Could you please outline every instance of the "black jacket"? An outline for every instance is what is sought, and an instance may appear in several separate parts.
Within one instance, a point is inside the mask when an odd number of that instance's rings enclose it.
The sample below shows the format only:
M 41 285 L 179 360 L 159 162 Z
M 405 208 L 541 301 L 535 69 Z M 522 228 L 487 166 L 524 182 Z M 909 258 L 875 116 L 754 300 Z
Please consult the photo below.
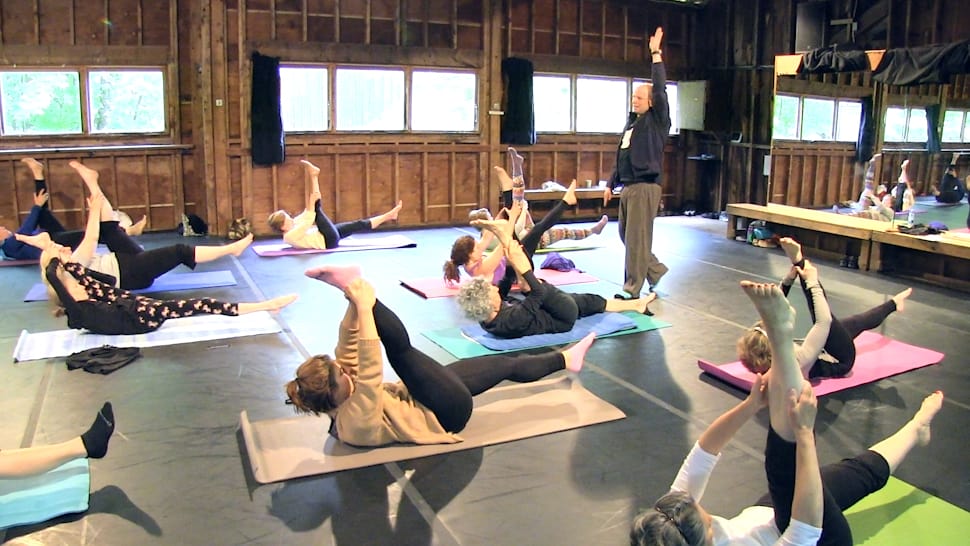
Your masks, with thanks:
M 641 181 L 649 179 L 656 179 L 662 175 L 664 146 L 668 137 L 671 126 L 671 121 L 666 86 L 665 68 L 663 62 L 652 63 L 652 106 L 643 116 L 631 111 L 623 133 L 632 128 L 629 151 L 634 180 Z M 620 150 L 618 145 L 616 165 L 610 180 L 610 187 L 615 188 L 620 182 L 619 170 Z
M 137 320 L 137 300 L 130 298 L 121 298 L 113 302 L 109 302 L 90 299 L 76 302 L 57 276 L 57 268 L 61 263 L 59 259 L 53 258 L 45 269 L 46 278 L 58 296 L 68 318 L 68 327 L 76 329 L 85 329 L 96 334 L 112 335 L 145 333 L 154 330 Z M 95 282 L 101 282 L 108 288 L 113 289 L 113 277 L 89 270 L 78 264 L 70 264 L 69 273 L 76 278 L 83 276 L 89 277 Z
M 554 292 L 537 279 L 532 271 L 527 271 L 524 276 L 531 289 L 522 302 L 510 304 L 504 304 L 495 317 L 490 321 L 481 323 L 482 327 L 488 332 L 498 337 L 507 338 L 517 338 L 529 335 L 564 332 L 570 330 L 573 325 L 567 325 L 551 316 L 546 310 L 542 308 L 544 300 Z

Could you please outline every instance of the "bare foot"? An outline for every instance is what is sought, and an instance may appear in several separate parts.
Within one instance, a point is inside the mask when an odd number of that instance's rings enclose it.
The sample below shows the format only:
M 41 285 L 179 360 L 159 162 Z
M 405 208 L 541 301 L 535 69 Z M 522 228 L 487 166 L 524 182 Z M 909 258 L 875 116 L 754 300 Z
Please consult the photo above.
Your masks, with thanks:
M 499 166 L 494 166 L 493 170 L 499 180 L 501 189 L 503 192 L 512 190 L 513 186 L 513 181 L 511 177 L 508 173 L 503 167 Z
M 16 240 L 30 245 L 36 248 L 43 250 L 47 249 L 51 245 L 52 240 L 48 232 L 41 231 L 34 235 L 27 235 L 16 233 L 14 235 Z
M 403 201 L 399 200 L 396 206 L 386 213 L 385 214 L 385 221 L 397 221 L 399 213 L 403 206 Z
M 316 279 L 331 285 L 345 292 L 351 282 L 360 277 L 360 267 L 356 265 L 348 265 L 344 266 L 327 264 L 305 270 L 305 276 Z
M 783 237 L 778 242 L 790 260 L 792 264 L 797 264 L 802 261 L 803 257 L 800 244 L 790 237 Z
M 577 183 L 576 179 L 573 179 L 568 187 L 566 192 L 562 198 L 568 205 L 573 206 L 577 204 L 576 191 Z
M 513 230 L 513 224 L 507 220 L 499 219 L 494 220 L 476 220 L 471 222 L 471 225 L 486 229 L 492 232 L 499 240 L 502 245 L 507 248 L 510 243 L 511 245 Z
M 599 221 L 591 229 L 592 233 L 597 234 L 597 235 L 602 233 L 609 221 L 608 215 L 603 215 Z
M 320 168 L 313 164 L 309 161 L 305 160 L 299 160 L 304 165 L 304 169 L 306 173 L 312 176 L 320 174 Z
M 143 216 L 139 221 L 124 229 L 129 236 L 137 236 L 142 235 L 143 231 L 147 224 L 147 216 Z
M 912 294 L 912 288 L 910 287 L 900 292 L 891 298 L 895 304 L 897 312 L 903 312 L 905 304 L 905 300 Z
M 298 294 L 288 294 L 290 295 L 281 296 L 264 302 L 267 310 L 272 313 L 276 313 L 283 308 L 294 302 L 298 298 Z
M 36 160 L 30 157 L 26 157 L 19 160 L 23 163 L 31 170 L 33 178 L 36 180 L 40 180 L 44 179 L 43 165 Z
M 923 401 L 920 408 L 911 421 L 919 427 L 917 431 L 918 443 L 922 446 L 926 446 L 929 442 L 931 438 L 931 423 L 936 414 L 940 411 L 944 397 L 943 392 L 938 390 L 926 397 Z
M 596 336 L 595 332 L 592 332 L 570 347 L 562 351 L 565 363 L 566 370 L 578 374 L 581 370 L 583 366 L 586 353 L 594 341 Z
M 237 257 L 241 255 L 249 245 L 253 242 L 254 238 L 254 234 L 251 233 L 246 236 L 232 243 L 228 246 L 232 248 L 231 253 L 232 254 Z
M 795 316 L 795 310 L 788 302 L 778 285 L 771 283 L 755 283 L 747 280 L 741 282 L 741 288 L 753 303 L 757 310 L 767 331 L 782 334 L 786 332 L 790 336 L 793 331 Z
M 76 170 L 90 190 L 91 195 L 102 192 L 98 183 L 99 177 L 99 172 L 90 168 L 77 161 L 71 161 L 68 165 Z
M 641 297 L 636 300 L 639 313 L 653 315 L 648 308 L 649 303 L 650 303 L 657 299 L 657 294 L 654 292 L 652 292 L 647 295 Z

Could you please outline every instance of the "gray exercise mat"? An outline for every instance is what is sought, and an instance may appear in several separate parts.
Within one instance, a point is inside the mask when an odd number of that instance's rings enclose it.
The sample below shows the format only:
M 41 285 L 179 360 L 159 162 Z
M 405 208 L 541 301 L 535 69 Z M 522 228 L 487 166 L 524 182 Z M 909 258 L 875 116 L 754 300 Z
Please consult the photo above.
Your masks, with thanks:
M 204 288 L 235 286 L 237 282 L 232 272 L 227 270 L 216 270 L 214 271 L 205 271 L 178 273 L 167 273 L 160 276 L 148 287 L 131 291 L 139 294 L 161 292 L 190 290 Z M 27 293 L 24 297 L 23 302 L 42 301 L 48 301 L 48 295 L 46 285 L 42 283 L 36 283 Z
M 301 416 L 257 421 L 251 421 L 245 410 L 241 412 L 240 423 L 253 474 L 259 483 L 268 483 L 487 446 L 625 418 L 625 414 L 563 374 L 534 383 L 502 385 L 476 397 L 472 418 L 460 436 L 464 441 L 458 443 L 429 445 L 399 444 L 373 448 L 356 448 L 342 444 L 328 435 L 330 417 Z

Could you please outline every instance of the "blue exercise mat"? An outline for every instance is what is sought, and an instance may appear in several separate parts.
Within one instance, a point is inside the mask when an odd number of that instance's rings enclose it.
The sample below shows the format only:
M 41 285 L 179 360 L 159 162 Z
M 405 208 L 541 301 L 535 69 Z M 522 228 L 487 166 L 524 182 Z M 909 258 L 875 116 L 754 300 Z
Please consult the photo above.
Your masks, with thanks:
M 88 509 L 90 486 L 90 473 L 88 459 L 75 459 L 43 474 L 22 478 L 0 479 L 0 529 L 42 522 L 66 514 L 83 512 Z
M 670 324 L 656 318 L 633 312 L 622 313 L 602 313 L 579 319 L 571 331 L 554 334 L 541 334 L 512 339 L 498 338 L 486 332 L 478 325 L 423 332 L 423 335 L 459 359 L 571 343 L 581 339 L 591 332 L 596 332 L 597 337 L 607 337 L 634 333 L 669 327 Z
M 231 271 L 225 270 L 213 271 L 192 272 L 184 273 L 167 273 L 157 278 L 152 285 L 144 289 L 133 290 L 134 293 L 146 293 L 188 290 L 202 288 L 233 286 L 238 284 Z M 43 283 L 36 283 L 24 297 L 24 302 L 43 301 L 48 301 L 47 289 Z

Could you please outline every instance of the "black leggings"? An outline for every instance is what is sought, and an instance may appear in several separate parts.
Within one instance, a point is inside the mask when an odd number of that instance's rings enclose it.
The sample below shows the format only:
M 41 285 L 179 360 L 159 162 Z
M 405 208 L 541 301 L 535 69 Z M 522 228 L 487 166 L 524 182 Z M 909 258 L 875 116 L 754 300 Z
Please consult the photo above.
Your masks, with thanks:
M 369 219 L 362 219 L 350 222 L 340 223 L 335 225 L 327 216 L 322 209 L 321 200 L 318 199 L 315 203 L 315 224 L 324 238 L 327 249 L 332 249 L 337 247 L 341 239 L 354 233 L 371 230 L 371 223 Z
M 119 265 L 120 277 L 120 288 L 128 290 L 142 289 L 151 286 L 156 279 L 181 264 L 194 269 L 196 264 L 194 247 L 179 243 L 174 245 L 132 254 L 116 252 L 116 257 Z
M 531 260 L 539 245 L 543 234 L 549 229 L 557 224 L 565 211 L 569 206 L 565 201 L 559 200 L 549 212 L 521 239 L 513 232 L 513 238 L 521 244 L 525 253 Z M 508 264 L 504 276 L 498 285 L 499 293 L 502 298 L 506 297 L 517 279 L 516 271 Z M 504 205 L 508 209 L 512 204 L 512 191 L 508 190 L 502 193 Z
M 536 355 L 504 354 L 482 356 L 458 361 L 444 367 L 412 346 L 406 328 L 397 316 L 378 300 L 373 310 L 378 333 L 387 355 L 389 362 L 415 400 L 433 412 L 438 421 L 445 430 L 454 433 L 462 431 L 471 417 L 473 406 L 472 397 L 488 390 L 504 380 L 522 383 L 532 382 L 564 368 L 566 362 L 560 352 L 548 352 Z
M 824 348 L 826 352 L 838 361 L 833 363 L 818 358 L 809 372 L 809 378 L 824 377 L 841 377 L 847 375 L 854 365 L 856 357 L 856 349 L 853 340 L 864 331 L 878 327 L 896 308 L 894 300 L 890 299 L 883 303 L 864 312 L 841 319 L 836 318 L 833 313 L 830 329 Z M 816 318 L 814 304 L 810 291 L 802 279 L 801 284 L 807 302 L 809 312 L 814 325 Z
M 551 328 L 546 333 L 558 333 L 570 331 L 575 326 L 576 319 L 604 312 L 606 307 L 606 300 L 601 296 L 594 294 L 564 292 L 549 284 L 543 282 L 543 290 L 547 291 L 542 300 L 541 309 L 547 312 L 553 322 Z
M 828 546 L 851 546 L 853 542 L 851 530 L 842 512 L 868 495 L 884 487 L 891 473 L 888 463 L 880 454 L 870 450 L 858 455 L 820 468 L 823 490 L 823 515 L 822 534 L 818 544 Z M 756 504 L 772 506 L 775 513 L 775 525 L 781 533 L 788 527 L 791 517 L 791 507 L 794 495 L 796 444 L 783 440 L 769 427 L 765 451 L 765 469 L 770 492 Z
M 129 254 L 137 254 L 143 252 L 143 248 L 129 236 L 117 221 L 100 221 L 98 242 L 106 245 L 111 252 Z M 52 234 L 52 238 L 56 243 L 75 249 L 79 246 L 85 234 L 84 230 L 73 230 L 69 231 L 63 231 L 55 235 Z

